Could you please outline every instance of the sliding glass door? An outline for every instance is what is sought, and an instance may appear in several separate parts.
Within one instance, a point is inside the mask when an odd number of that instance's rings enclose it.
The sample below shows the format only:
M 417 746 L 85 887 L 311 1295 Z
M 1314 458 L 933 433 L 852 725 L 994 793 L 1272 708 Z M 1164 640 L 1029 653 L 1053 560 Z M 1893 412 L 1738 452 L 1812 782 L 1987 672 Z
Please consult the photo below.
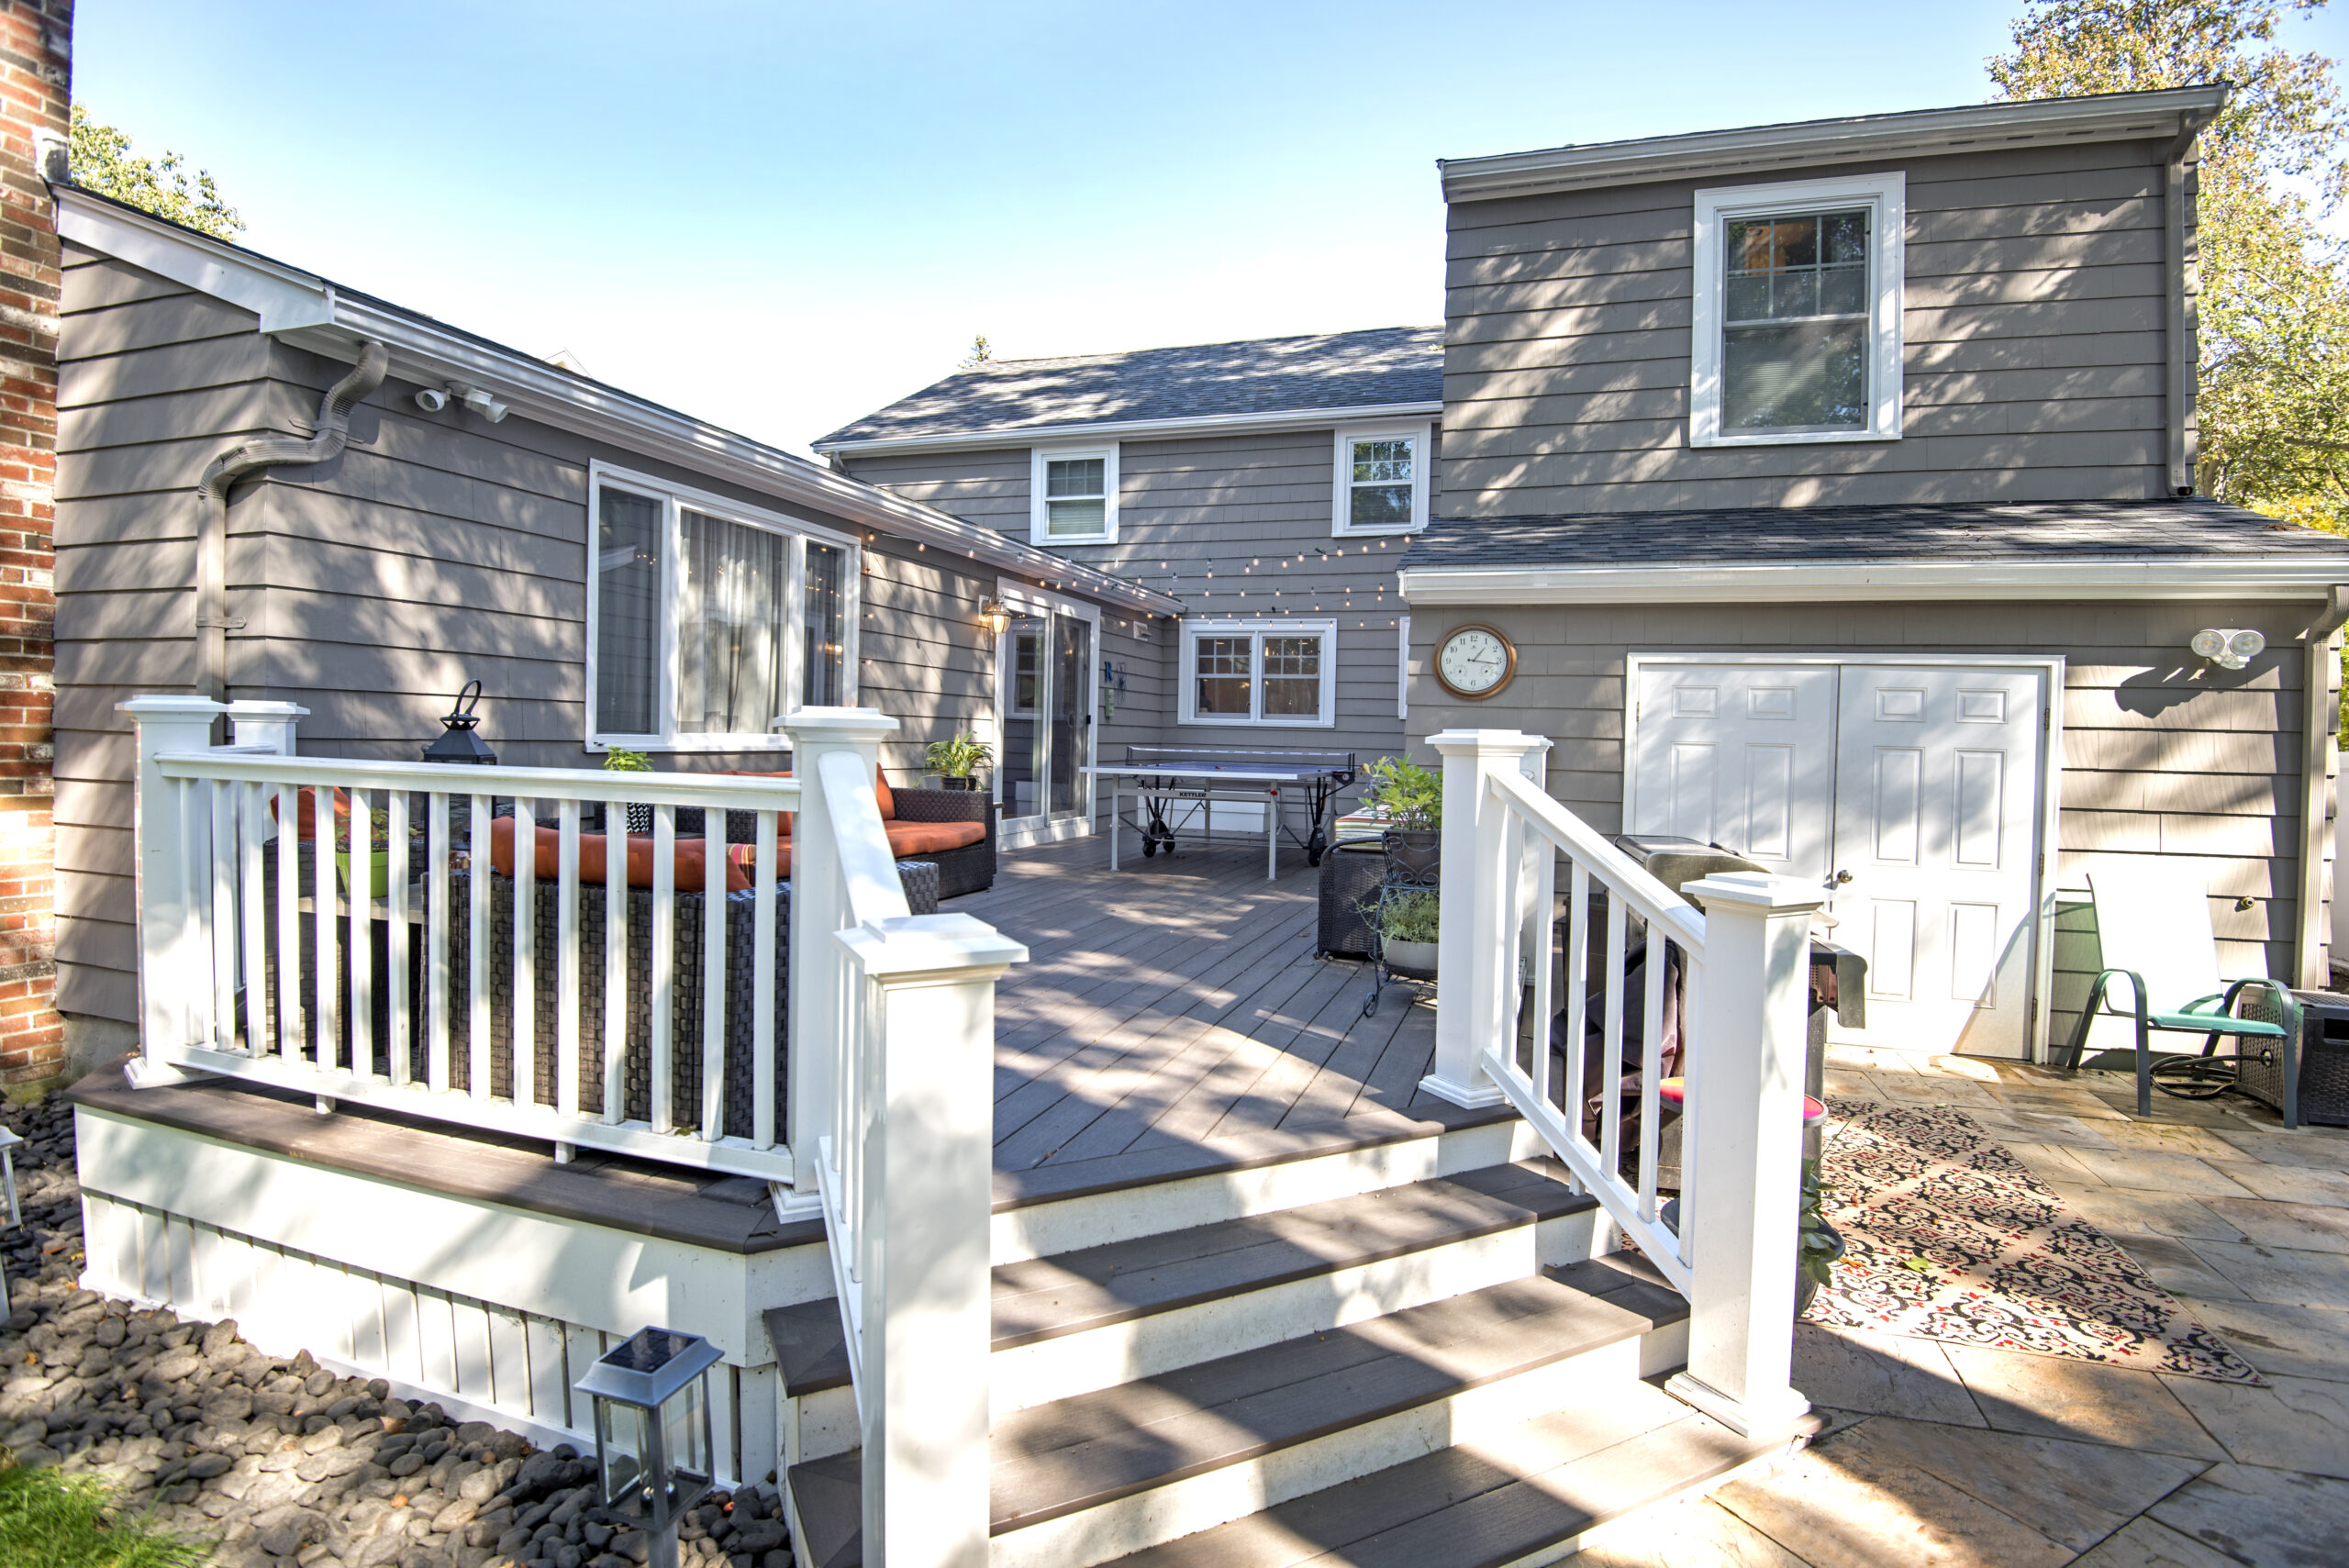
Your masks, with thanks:
M 996 779 L 1005 841 L 1012 845 L 1069 836 L 1089 830 L 1091 784 L 1084 770 L 1093 762 L 1093 726 L 1097 614 L 1087 607 L 1024 594 L 1012 601 L 1015 614 L 999 639 L 997 669 L 1000 751 Z

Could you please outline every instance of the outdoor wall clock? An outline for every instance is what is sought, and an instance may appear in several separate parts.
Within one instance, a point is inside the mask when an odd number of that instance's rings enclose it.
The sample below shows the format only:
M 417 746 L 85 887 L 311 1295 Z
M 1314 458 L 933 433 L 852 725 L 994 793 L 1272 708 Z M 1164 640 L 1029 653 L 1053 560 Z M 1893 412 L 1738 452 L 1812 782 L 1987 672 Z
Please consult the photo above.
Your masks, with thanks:
M 1518 652 L 1506 636 L 1497 628 L 1481 623 L 1469 623 L 1452 629 L 1440 641 L 1435 664 L 1436 679 L 1448 693 L 1466 700 L 1481 700 L 1493 696 L 1507 686 L 1514 675 Z

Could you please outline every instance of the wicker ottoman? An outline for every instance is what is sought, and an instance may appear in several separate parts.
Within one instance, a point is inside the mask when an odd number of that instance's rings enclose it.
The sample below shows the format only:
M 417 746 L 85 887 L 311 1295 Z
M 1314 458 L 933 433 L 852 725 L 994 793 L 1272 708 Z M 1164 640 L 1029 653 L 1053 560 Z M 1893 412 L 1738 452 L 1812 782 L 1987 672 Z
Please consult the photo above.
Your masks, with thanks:
M 1339 843 L 1324 855 L 1319 867 L 1319 906 L 1318 951 L 1334 956 L 1366 959 L 1373 955 L 1372 933 L 1362 906 L 1376 901 L 1385 869 L 1384 848 L 1378 840 L 1358 840 Z
M 2299 1068 L 2299 1112 L 2303 1122 L 2335 1127 L 2349 1126 L 2349 994 L 2297 990 L 2293 994 L 2303 1008 Z M 2254 1040 L 2245 1040 L 2236 1084 L 2244 1094 L 2281 1111 L 2283 1074 L 2274 1049 L 2253 1051 Z M 2243 1017 L 2266 1018 L 2271 1010 L 2262 1006 L 2266 997 L 2247 992 L 2239 1006 Z

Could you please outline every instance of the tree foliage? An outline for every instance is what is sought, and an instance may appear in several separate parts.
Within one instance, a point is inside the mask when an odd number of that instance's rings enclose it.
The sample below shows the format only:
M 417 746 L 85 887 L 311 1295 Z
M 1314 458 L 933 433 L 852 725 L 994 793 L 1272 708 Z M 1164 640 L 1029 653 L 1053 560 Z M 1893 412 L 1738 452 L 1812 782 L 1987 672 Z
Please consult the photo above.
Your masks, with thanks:
M 989 339 L 984 333 L 974 336 L 971 347 L 958 365 L 957 369 L 969 369 L 992 361 L 994 357 Z
M 238 212 L 222 200 L 211 172 L 198 169 L 191 181 L 179 153 L 168 150 L 156 160 L 134 155 L 130 138 L 119 128 L 93 120 L 83 104 L 72 106 L 70 135 L 70 164 L 72 180 L 81 186 L 223 240 L 230 240 L 246 227 Z
M 2317 53 L 2294 54 L 2273 42 L 2285 6 L 2277 0 L 2034 0 L 2012 27 L 2013 50 L 1987 62 L 2001 96 L 2010 99 L 2155 89 L 2226 81 L 2232 88 L 2226 108 L 2200 134 L 2196 214 L 2199 268 L 2198 485 L 2204 493 L 2311 525 L 2349 532 L 2349 255 L 2316 229 L 2349 195 L 2349 122 L 2334 83 L 2335 61 Z M 2305 16 L 2324 0 L 2291 0 L 2290 8 Z

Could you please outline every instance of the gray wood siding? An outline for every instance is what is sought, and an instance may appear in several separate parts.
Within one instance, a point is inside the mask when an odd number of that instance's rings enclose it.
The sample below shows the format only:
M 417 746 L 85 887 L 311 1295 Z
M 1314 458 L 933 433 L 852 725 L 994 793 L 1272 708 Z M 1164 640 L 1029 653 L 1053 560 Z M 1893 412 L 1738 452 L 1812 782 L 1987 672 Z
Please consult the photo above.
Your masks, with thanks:
M 1443 516 L 1468 517 L 1740 506 L 2148 497 L 2165 494 L 2163 148 L 2151 143 L 2097 143 L 1967 153 L 1773 172 L 1767 182 L 1725 176 L 1453 205 L 1449 215 Z M 1687 445 L 1695 189 L 1905 168 L 1908 192 L 1902 440 L 1695 450 Z
M 1473 706 L 1449 699 L 1427 672 L 1442 612 L 1423 608 L 1414 620 L 1410 739 L 1416 759 L 1439 766 L 1425 739 L 1447 727 L 1517 728 L 1553 738 L 1547 784 L 1552 795 L 1605 833 L 1622 831 L 1626 656 L 1633 652 L 1831 653 L 1863 662 L 1869 653 L 2062 654 L 2066 660 L 2057 861 L 2049 884 L 2084 898 L 2090 856 L 2144 853 L 2185 858 L 2206 876 L 2225 972 L 2290 976 L 2298 902 L 2303 652 L 2296 638 L 2316 606 L 2216 602 L 1835 605 L 1701 608 L 1498 606 L 1478 611 L 1517 643 L 1520 673 L 1500 696 Z M 2055 1040 L 2064 1040 L 2097 967 L 2092 915 L 2069 911 L 2060 921 L 2054 952 Z M 2183 650 L 2194 630 L 2210 625 L 2261 628 L 2270 649 L 2241 673 L 2207 673 Z
M 427 415 L 395 379 L 353 411 L 349 449 L 332 463 L 277 470 L 237 488 L 230 508 L 229 614 L 248 623 L 229 637 L 230 695 L 301 702 L 300 749 L 321 757 L 413 758 L 466 680 L 484 682 L 484 731 L 505 762 L 545 766 L 595 765 L 583 742 L 588 464 L 598 459 L 855 535 L 855 527 L 667 462 L 513 417 L 494 427 L 453 409 Z M 61 1010 L 126 1020 L 135 1019 L 130 728 L 114 704 L 137 693 L 194 690 L 193 588 L 197 476 L 218 451 L 256 433 L 307 435 L 320 393 L 348 368 L 259 336 L 254 316 L 111 260 L 68 249 L 62 331 L 58 522 L 58 803 Z M 884 756 L 893 772 L 919 773 L 919 747 L 985 712 L 994 673 L 974 618 L 996 570 L 885 538 L 867 539 L 860 696 L 904 725 Z M 655 758 L 662 767 L 786 766 L 780 747 L 750 753 Z
M 1399 601 L 1394 577 L 1407 538 L 1333 538 L 1334 428 L 1119 443 L 1119 539 L 1115 545 L 1057 545 L 1057 552 L 1179 597 L 1194 617 L 1260 619 L 1289 616 L 1338 622 L 1335 725 L 1325 729 L 1180 724 L 1174 679 L 1180 641 L 1163 622 L 1152 639 L 1166 669 L 1162 728 L 1115 739 L 1204 746 L 1336 748 L 1372 756 L 1392 753 L 1400 746 L 1404 726 L 1397 711 Z M 1025 539 L 1030 530 L 1030 455 L 1023 448 L 850 459 L 852 475 Z

